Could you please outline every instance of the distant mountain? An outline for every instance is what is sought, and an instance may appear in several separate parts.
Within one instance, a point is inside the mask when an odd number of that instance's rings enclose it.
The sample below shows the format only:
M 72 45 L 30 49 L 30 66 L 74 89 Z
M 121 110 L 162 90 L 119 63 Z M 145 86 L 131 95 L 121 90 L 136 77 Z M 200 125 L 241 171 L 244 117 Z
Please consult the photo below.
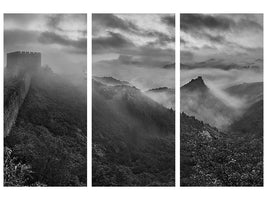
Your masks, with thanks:
M 95 80 L 104 84 L 115 86 L 116 85 L 130 85 L 130 83 L 126 81 L 121 81 L 116 79 L 112 77 L 98 77 L 94 76 L 93 79 L 94 80 Z
M 263 82 L 256 82 L 252 83 L 245 83 L 233 86 L 225 89 L 226 92 L 241 99 L 246 101 L 246 107 L 243 112 L 242 116 L 241 116 L 234 121 L 229 128 L 230 131 L 241 134 L 250 134 L 260 136 L 262 137 L 263 131 Z
M 93 185 L 109 186 L 113 185 L 118 186 L 131 186 L 158 185 L 173 186 L 175 177 L 174 173 L 175 163 L 175 148 L 174 141 L 175 127 L 174 112 L 162 106 L 145 95 L 138 89 L 132 86 L 122 84 L 113 86 L 93 79 L 93 99 L 92 103 L 93 117 Z
M 180 65 L 181 69 L 190 70 L 190 69 L 207 68 L 215 68 L 224 70 L 239 69 L 249 69 L 259 71 L 257 70 L 262 70 L 263 64 L 262 59 L 256 59 L 255 61 L 247 63 L 231 63 L 221 59 L 209 59 L 201 62 L 191 63 L 181 63 Z
M 166 69 L 175 69 L 175 63 L 171 63 L 171 64 L 164 65 L 163 68 Z
M 249 106 L 254 103 L 262 99 L 263 99 L 263 82 L 254 82 L 252 83 L 245 83 L 237 85 L 235 85 L 225 89 L 225 92 L 229 93 L 231 95 L 239 98 L 243 100 L 246 100 L 246 102 Z
M 181 87 L 181 90 L 185 90 L 195 92 L 208 92 L 209 89 L 208 88 L 204 82 L 202 77 L 200 76 L 199 76 L 195 79 L 193 79 L 188 83 Z
M 165 91 L 163 92 L 168 91 L 174 90 L 167 87 L 160 87 L 158 88 L 154 88 L 147 91 L 148 92 L 162 92 Z
M 167 108 L 170 108 L 175 109 L 175 89 L 170 88 L 166 87 L 159 87 L 161 88 L 157 88 L 151 89 L 145 92 L 145 94 L 155 101 L 163 105 Z
M 202 77 L 198 77 L 195 79 L 193 79 L 188 83 L 181 87 L 181 111 L 182 111 L 191 116 L 195 116 L 198 119 L 218 128 L 224 128 L 228 126 L 231 122 L 234 117 L 235 119 L 235 110 L 227 105 L 221 100 L 215 96 L 212 92 L 206 85 Z

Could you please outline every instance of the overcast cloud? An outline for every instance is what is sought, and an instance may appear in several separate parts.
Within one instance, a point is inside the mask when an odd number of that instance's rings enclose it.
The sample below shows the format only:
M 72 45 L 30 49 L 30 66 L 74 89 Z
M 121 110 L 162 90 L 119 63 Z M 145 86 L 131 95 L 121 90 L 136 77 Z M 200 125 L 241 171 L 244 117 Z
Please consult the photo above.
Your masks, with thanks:
M 180 67 L 181 71 L 181 85 L 184 85 L 192 79 L 198 76 L 202 76 L 205 82 L 210 85 L 219 89 L 223 89 L 232 85 L 248 82 L 256 82 L 263 81 L 263 14 L 181 14 L 180 52 L 181 63 Z
M 42 53 L 42 65 L 49 65 L 55 72 L 71 76 L 72 75 L 76 76 L 82 75 L 86 68 L 87 39 L 86 14 L 4 14 L 4 52 L 6 57 L 6 53 L 14 51 L 37 51 Z
M 263 14 L 181 14 L 181 36 L 180 40 L 181 44 L 181 63 L 190 63 L 204 61 L 210 59 L 224 59 L 237 64 L 239 63 L 252 62 L 257 59 L 262 58 L 263 54 Z
M 164 65 L 175 63 L 175 16 L 172 14 L 93 14 L 92 19 L 92 29 L 93 75 L 100 76 L 112 76 L 115 78 L 124 79 L 138 85 L 141 89 L 145 89 L 153 87 L 162 86 L 174 87 L 174 74 L 173 70 L 163 69 Z M 162 78 L 166 79 L 158 81 Z M 152 80 L 156 78 L 157 80 Z

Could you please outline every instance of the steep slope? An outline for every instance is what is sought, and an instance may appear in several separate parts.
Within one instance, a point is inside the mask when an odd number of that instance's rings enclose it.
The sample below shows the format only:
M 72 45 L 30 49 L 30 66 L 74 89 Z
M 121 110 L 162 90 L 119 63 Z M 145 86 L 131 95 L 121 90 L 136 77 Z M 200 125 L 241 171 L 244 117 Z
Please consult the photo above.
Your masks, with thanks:
M 93 99 L 92 103 L 93 113 L 93 186 L 104 185 L 108 186 L 113 185 L 131 186 L 135 185 L 139 186 L 150 185 L 174 185 L 174 166 L 175 160 L 174 151 L 174 123 L 174 112 L 163 107 L 146 96 L 138 89 L 134 87 L 126 85 L 109 86 L 93 80 Z
M 261 100 L 251 105 L 245 112 L 242 116 L 233 122 L 229 128 L 230 131 L 243 135 L 247 134 L 254 135 L 257 137 L 262 138 L 263 136 L 263 100 Z
M 86 164 L 86 140 L 87 136 L 86 120 L 87 116 L 86 101 L 86 94 L 82 93 L 80 90 L 58 75 L 41 70 L 33 76 L 28 94 L 20 108 L 16 122 L 9 136 L 5 138 L 5 146 L 9 147 L 13 150 L 14 156 L 18 157 L 22 162 L 31 166 L 33 172 L 32 176 L 28 181 L 29 183 L 38 181 L 49 186 L 59 185 L 64 186 L 69 186 L 86 185 L 86 173 L 87 169 Z
M 182 111 L 191 116 L 195 116 L 196 118 L 205 122 L 215 127 L 223 129 L 231 124 L 232 121 L 236 116 L 238 114 L 235 109 L 230 107 L 214 95 L 211 90 L 207 87 L 201 76 L 197 78 L 192 80 L 188 83 L 181 87 L 181 111 Z
M 247 105 L 249 106 L 253 104 L 262 99 L 263 99 L 263 82 L 255 82 L 253 83 L 245 83 L 233 86 L 225 89 L 226 92 L 233 96 L 235 96 L 244 100 L 245 100 Z
M 161 88 L 157 88 L 151 89 L 145 92 L 146 95 L 155 101 L 159 103 L 167 108 L 170 108 L 175 109 L 175 89 L 170 88 L 166 87 L 159 87 Z
M 258 137 L 262 137 L 263 133 L 263 83 L 261 82 L 255 82 L 253 83 L 245 83 L 233 86 L 225 89 L 226 92 L 243 100 L 246 102 L 246 107 L 243 114 L 233 122 L 229 128 L 229 130 L 235 133 L 240 134 L 250 134 L 255 135 Z
M 130 83 L 126 81 L 121 81 L 116 79 L 112 77 L 100 77 L 94 76 L 93 79 L 94 80 L 104 84 L 113 86 L 118 85 L 130 85 Z
M 181 113 L 180 117 L 181 121 L 180 140 L 180 152 L 181 186 L 263 186 L 263 143 L 262 139 L 251 134 L 241 135 L 237 135 L 231 132 L 227 134 L 220 132 L 216 129 L 198 120 L 194 117 L 190 117 L 184 113 Z
M 181 91 L 185 91 L 186 89 L 186 91 L 197 92 L 208 92 L 209 89 L 208 88 L 204 82 L 201 76 L 199 76 L 195 79 L 193 79 L 188 83 L 181 87 Z

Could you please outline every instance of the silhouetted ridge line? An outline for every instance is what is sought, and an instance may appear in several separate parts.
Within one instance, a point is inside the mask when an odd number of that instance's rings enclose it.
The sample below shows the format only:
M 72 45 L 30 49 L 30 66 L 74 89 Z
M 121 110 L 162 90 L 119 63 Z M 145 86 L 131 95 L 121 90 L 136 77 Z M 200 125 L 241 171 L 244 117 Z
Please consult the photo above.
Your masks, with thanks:
M 208 88 L 204 82 L 202 77 L 200 76 L 199 76 L 195 79 L 193 79 L 188 83 L 181 87 L 182 91 L 184 89 L 192 91 L 194 90 L 198 90 L 203 91 L 208 90 Z

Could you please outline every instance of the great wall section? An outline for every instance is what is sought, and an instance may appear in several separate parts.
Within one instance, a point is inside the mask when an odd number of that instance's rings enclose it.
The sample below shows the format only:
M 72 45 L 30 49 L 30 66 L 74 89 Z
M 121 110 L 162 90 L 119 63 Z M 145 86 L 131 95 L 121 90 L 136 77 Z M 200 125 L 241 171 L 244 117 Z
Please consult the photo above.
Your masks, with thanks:
M 37 52 L 33 52 L 15 51 L 17 52 L 7 53 L 7 65 L 5 70 L 4 81 L 4 137 L 6 137 L 10 132 L 13 126 L 16 122 L 17 117 L 22 104 L 27 96 L 31 83 L 32 76 L 41 66 L 41 53 Z

